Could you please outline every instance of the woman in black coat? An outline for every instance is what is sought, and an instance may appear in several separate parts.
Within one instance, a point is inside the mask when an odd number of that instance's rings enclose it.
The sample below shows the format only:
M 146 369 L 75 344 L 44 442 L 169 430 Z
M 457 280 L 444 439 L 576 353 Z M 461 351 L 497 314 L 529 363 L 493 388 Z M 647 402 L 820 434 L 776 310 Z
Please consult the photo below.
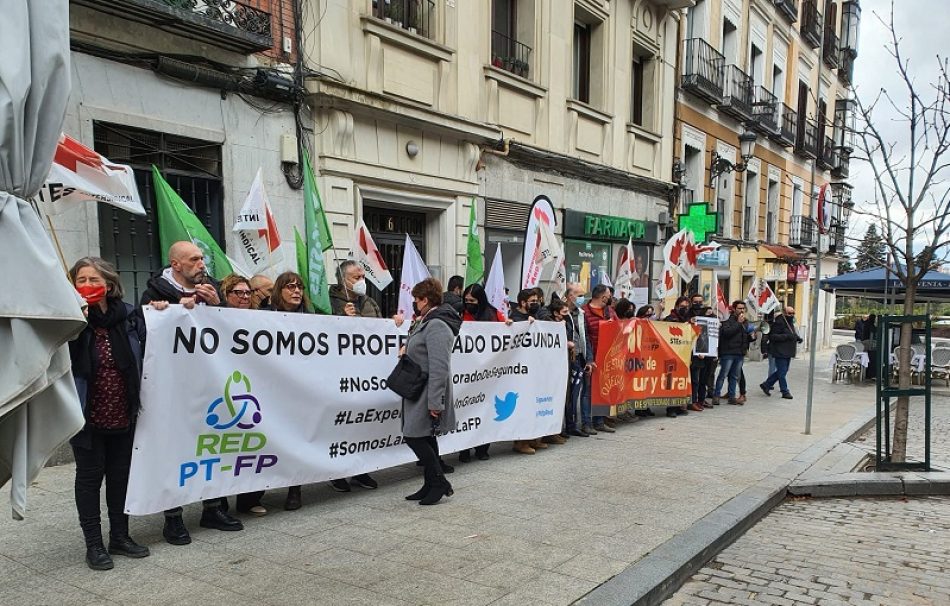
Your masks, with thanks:
M 79 336 L 69 344 L 74 378 L 86 422 L 82 430 L 70 440 L 76 463 L 75 499 L 86 546 L 86 563 L 93 570 L 108 570 L 115 567 L 110 554 L 142 559 L 150 554 L 148 548 L 138 544 L 129 536 L 128 519 L 124 509 L 132 452 L 135 422 L 140 403 L 139 396 L 145 328 L 132 306 L 122 302 L 123 291 L 117 272 L 111 264 L 97 257 L 86 257 L 77 261 L 69 272 L 70 279 L 86 303 L 87 326 Z M 104 546 L 101 528 L 100 494 L 103 478 L 106 483 L 106 500 L 110 525 L 110 538 L 108 550 Z

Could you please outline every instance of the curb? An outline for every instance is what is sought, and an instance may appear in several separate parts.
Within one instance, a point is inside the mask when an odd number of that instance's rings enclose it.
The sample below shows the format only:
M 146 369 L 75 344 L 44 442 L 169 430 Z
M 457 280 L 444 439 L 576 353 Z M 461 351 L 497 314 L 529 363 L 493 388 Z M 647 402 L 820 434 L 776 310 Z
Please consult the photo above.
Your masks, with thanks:
M 806 481 L 797 481 L 788 486 L 788 494 L 796 496 L 810 496 L 816 498 L 847 497 L 906 496 L 923 496 L 950 495 L 950 472 L 929 472 L 925 473 L 909 472 L 866 472 L 838 474 Z
M 876 407 L 870 407 L 836 431 L 811 446 L 758 483 L 748 488 L 699 520 L 686 530 L 671 539 L 574 603 L 585 606 L 651 606 L 659 604 L 671 595 L 711 559 L 741 536 L 784 499 L 792 482 L 840 443 L 851 440 L 865 432 L 875 421 Z

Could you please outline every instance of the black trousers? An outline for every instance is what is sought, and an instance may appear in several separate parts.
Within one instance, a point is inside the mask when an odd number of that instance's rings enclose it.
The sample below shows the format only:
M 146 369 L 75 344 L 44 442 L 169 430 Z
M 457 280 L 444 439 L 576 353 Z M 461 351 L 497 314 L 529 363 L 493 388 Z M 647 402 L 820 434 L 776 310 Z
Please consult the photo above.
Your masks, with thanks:
M 106 433 L 90 432 L 89 441 L 83 446 L 72 445 L 76 465 L 75 488 L 75 497 L 80 523 L 88 544 L 101 540 L 100 490 L 104 478 L 106 485 L 106 500 L 110 525 L 110 533 L 114 536 L 125 536 L 128 532 L 128 518 L 124 510 L 133 444 L 133 431 L 126 431 L 121 433 Z
M 443 475 L 441 469 L 438 444 L 437 440 L 434 436 L 416 437 L 418 438 L 405 437 L 404 441 L 409 448 L 413 451 L 417 458 L 423 465 L 425 482 L 429 483 L 434 479 Z

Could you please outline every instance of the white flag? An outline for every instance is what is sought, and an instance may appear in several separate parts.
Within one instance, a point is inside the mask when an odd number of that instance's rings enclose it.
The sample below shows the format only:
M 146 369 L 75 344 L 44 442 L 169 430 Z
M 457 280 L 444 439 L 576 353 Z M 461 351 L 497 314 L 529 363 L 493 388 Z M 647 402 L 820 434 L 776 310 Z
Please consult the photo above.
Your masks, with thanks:
M 755 278 L 747 296 L 747 302 L 760 314 L 765 315 L 780 308 L 781 304 L 772 290 L 764 280 L 760 278 Z
M 560 246 L 556 236 L 548 223 L 541 221 L 538 224 L 538 233 L 533 255 L 525 276 L 525 282 L 522 287 L 524 289 L 537 287 L 541 281 L 543 268 L 552 263 L 560 250 Z
M 485 290 L 489 303 L 497 309 L 507 320 L 508 312 L 507 297 L 505 291 L 505 279 L 500 244 L 499 242 L 485 285 Z
M 357 226 L 352 248 L 348 254 L 349 259 L 356 261 L 363 269 L 367 279 L 371 282 L 380 290 L 386 288 L 393 280 L 392 276 L 369 231 L 362 218 Z
M 252 275 L 264 273 L 275 273 L 274 267 L 283 261 L 280 238 L 262 182 L 262 172 L 259 168 L 243 205 L 231 230 L 236 234 L 237 246 L 241 253 L 240 265 Z
M 430 277 L 430 273 L 407 233 L 406 238 L 402 265 L 400 289 L 397 313 L 408 319 L 413 317 L 413 299 L 411 293 L 414 286 L 423 280 Z
M 633 287 L 637 280 L 639 280 L 639 275 L 636 269 L 636 262 L 633 255 L 632 238 L 629 238 L 626 246 L 620 250 L 618 265 L 618 269 L 615 282 L 618 292 L 618 297 L 628 298 L 631 296 Z
M 553 284 L 553 291 L 560 297 L 564 296 L 567 290 L 566 267 L 566 258 L 564 246 L 562 244 L 556 257 L 554 263 L 555 270 L 551 280 Z
M 58 214 L 79 204 L 91 202 L 103 202 L 137 215 L 146 215 L 140 199 L 132 168 L 126 165 L 116 164 L 67 135 L 61 134 L 49 174 L 37 197 L 45 204 L 49 214 Z

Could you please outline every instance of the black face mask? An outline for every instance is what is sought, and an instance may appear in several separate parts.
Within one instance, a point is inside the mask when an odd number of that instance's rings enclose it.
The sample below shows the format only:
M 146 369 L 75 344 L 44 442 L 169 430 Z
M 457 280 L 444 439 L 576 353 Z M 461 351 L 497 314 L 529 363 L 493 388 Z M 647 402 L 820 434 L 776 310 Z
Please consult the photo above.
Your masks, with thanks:
M 540 304 L 536 303 L 533 303 L 527 306 L 527 307 L 529 315 L 536 315 L 540 308 Z
M 698 312 L 702 309 L 703 305 L 703 303 L 692 303 L 692 309 L 697 312 Z
M 465 302 L 464 307 L 465 311 L 474 316 L 477 313 L 478 309 L 478 304 L 466 303 Z
M 681 318 L 685 318 L 689 313 L 689 308 L 687 307 L 680 307 L 676 309 L 678 314 Z
M 415 317 L 419 317 L 421 316 L 421 312 L 419 308 L 417 303 L 413 302 L 412 306 L 413 310 L 413 313 Z

